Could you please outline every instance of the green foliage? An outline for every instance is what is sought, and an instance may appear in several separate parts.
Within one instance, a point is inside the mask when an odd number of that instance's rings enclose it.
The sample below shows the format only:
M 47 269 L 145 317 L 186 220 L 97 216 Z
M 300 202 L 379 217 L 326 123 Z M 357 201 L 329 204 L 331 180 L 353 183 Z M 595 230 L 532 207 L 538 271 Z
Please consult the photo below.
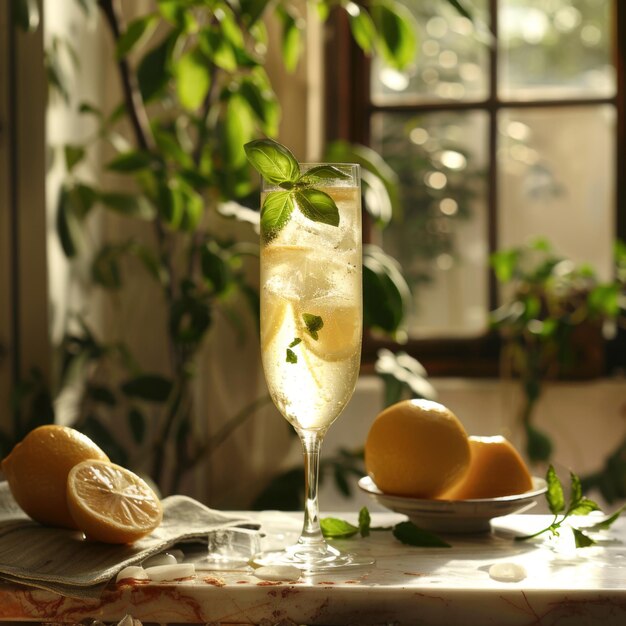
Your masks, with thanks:
M 448 548 L 452 546 L 435 534 L 420 528 L 409 521 L 400 522 L 392 527 L 371 527 L 371 517 L 367 508 L 363 507 L 359 512 L 358 527 L 342 519 L 329 517 L 320 519 L 320 524 L 324 537 L 328 539 L 347 539 L 358 534 L 364 538 L 369 536 L 371 532 L 391 530 L 394 537 L 403 544 L 418 547 L 434 548 L 438 547 Z
M 114 39 L 114 53 L 110 61 L 119 71 L 125 100 L 108 112 L 89 102 L 78 103 L 77 114 L 90 116 L 97 128 L 84 142 L 62 146 L 66 175 L 56 206 L 56 228 L 66 258 L 89 268 L 86 278 L 114 302 L 128 283 L 128 273 L 140 269 L 161 295 L 166 319 L 163 335 L 170 357 L 159 372 L 146 370 L 127 344 L 99 338 L 90 327 L 86 316 L 75 314 L 59 347 L 58 390 L 74 381 L 85 380 L 76 427 L 92 435 L 115 460 L 134 466 L 141 463 L 166 494 L 176 489 L 184 473 L 224 438 L 223 432 L 210 441 L 195 441 L 190 424 L 195 420 L 191 391 L 195 356 L 210 330 L 217 310 L 233 323 L 239 334 L 245 325 L 232 311 L 236 298 L 243 297 L 258 325 L 259 297 L 255 285 L 249 283 L 248 259 L 259 255 L 240 242 L 221 239 L 213 229 L 213 216 L 222 214 L 258 226 L 259 214 L 245 207 L 258 186 L 246 158 L 245 144 L 252 162 L 267 174 L 273 163 L 275 183 L 284 185 L 285 202 L 270 201 L 262 217 L 270 234 L 280 226 L 291 210 L 300 210 L 311 219 L 335 225 L 337 219 L 336 205 L 314 186 L 339 173 L 331 168 L 317 168 L 301 178 L 296 158 L 267 139 L 277 134 L 280 112 L 275 92 L 264 67 L 268 36 L 261 17 L 270 6 L 265 0 L 247 0 L 240 3 L 159 0 L 151 10 L 135 16 L 126 26 L 118 22 L 110 0 L 97 3 Z M 377 0 L 367 7 L 350 3 L 356 41 L 366 52 L 379 51 L 396 67 L 409 62 L 414 39 L 400 17 L 404 10 L 394 2 Z M 370 317 L 379 329 L 394 333 L 402 323 L 404 288 L 399 270 L 379 250 L 366 290 L 389 295 L 390 305 Z M 282 0 L 274 8 L 281 31 L 280 49 L 286 69 L 294 72 L 303 49 L 301 6 Z M 52 36 L 45 56 L 50 89 L 70 104 L 66 73 L 67 59 L 79 72 L 79 58 L 70 42 Z M 355 148 L 368 172 L 367 186 L 377 190 L 381 225 L 394 201 L 393 175 L 376 154 L 364 148 Z M 116 150 L 106 167 L 115 183 L 103 187 L 84 178 L 84 162 L 105 143 Z M 106 212 L 135 225 L 118 238 L 110 237 L 93 245 L 88 236 L 90 222 Z M 343 451 L 326 466 L 343 492 L 350 492 L 349 476 L 361 474 L 361 455 Z M 36 405 L 39 420 L 53 421 L 52 398 L 31 381 L 19 388 L 20 404 L 25 406 L 26 396 Z M 30 31 L 38 24 L 37 3 L 26 0 L 17 3 L 17 26 Z M 33 425 L 21 412 L 12 436 L 17 438 Z M 86 14 L 96 19 L 96 3 L 77 0 Z M 317 2 L 323 20 L 334 2 Z M 170 477 L 164 474 L 166 454 L 172 467 Z M 244 420 L 236 415 L 226 434 Z M 175 441 L 173 457 L 165 442 Z M 274 151 L 266 162 L 269 145 Z M 368 204 L 376 212 L 376 200 Z
M 558 537 L 563 526 L 567 520 L 565 527 L 571 530 L 577 548 L 589 547 L 596 543 L 589 533 L 607 530 L 621 514 L 626 507 L 622 507 L 600 522 L 583 530 L 575 527 L 572 517 L 585 516 L 594 511 L 600 510 L 597 503 L 585 497 L 583 493 L 583 487 L 580 479 L 574 472 L 570 472 L 570 488 L 569 498 L 566 500 L 562 483 L 551 464 L 546 473 L 546 481 L 547 485 L 546 500 L 549 508 L 554 517 L 552 521 L 547 527 L 536 532 L 531 535 L 516 537 L 518 541 L 531 539 L 546 533 Z
M 527 436 L 526 452 L 531 461 L 548 461 L 552 452 L 552 441 L 532 423 L 533 414 L 542 392 L 544 380 L 586 369 L 592 375 L 600 372 L 603 365 L 592 350 L 600 338 L 603 324 L 607 321 L 618 321 L 624 285 L 619 279 L 619 269 L 615 280 L 601 283 L 591 267 L 584 265 L 577 266 L 569 260 L 555 253 L 548 241 L 540 238 L 525 246 L 498 251 L 492 255 L 491 262 L 495 274 L 503 287 L 506 302 L 491 315 L 492 326 L 499 331 L 504 341 L 503 354 L 506 371 L 520 378 L 526 401 L 519 416 Z M 621 245 L 616 246 L 616 263 L 619 268 Z

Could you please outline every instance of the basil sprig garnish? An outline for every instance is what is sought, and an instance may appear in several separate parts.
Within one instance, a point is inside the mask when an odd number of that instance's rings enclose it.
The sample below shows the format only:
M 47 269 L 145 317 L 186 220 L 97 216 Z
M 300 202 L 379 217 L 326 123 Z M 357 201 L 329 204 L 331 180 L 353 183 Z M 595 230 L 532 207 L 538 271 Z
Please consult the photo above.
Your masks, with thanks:
M 276 236 L 289 220 L 293 211 L 297 209 L 310 220 L 338 227 L 340 219 L 337 205 L 330 195 L 315 187 L 316 184 L 338 179 L 342 180 L 349 179 L 348 175 L 333 165 L 318 165 L 301 175 L 299 163 L 294 156 L 286 147 L 271 139 L 260 139 L 247 143 L 244 147 L 248 160 L 267 182 L 279 187 L 284 191 L 275 191 L 268 193 L 261 208 L 261 233 L 265 244 Z
M 571 516 L 583 516 L 600 509 L 598 504 L 584 496 L 580 479 L 574 472 L 570 472 L 570 489 L 569 502 L 566 501 L 562 484 L 552 465 L 550 465 L 546 474 L 547 491 L 545 496 L 549 508 L 554 517 L 551 523 L 546 527 L 530 535 L 516 537 L 516 540 L 525 540 L 533 538 L 545 533 L 558 537 L 565 521 L 572 522 Z M 585 531 L 570 525 L 577 548 L 592 546 L 596 543 Z M 586 529 L 586 531 L 594 532 L 608 529 L 612 524 L 626 508 L 626 504 L 609 517 Z

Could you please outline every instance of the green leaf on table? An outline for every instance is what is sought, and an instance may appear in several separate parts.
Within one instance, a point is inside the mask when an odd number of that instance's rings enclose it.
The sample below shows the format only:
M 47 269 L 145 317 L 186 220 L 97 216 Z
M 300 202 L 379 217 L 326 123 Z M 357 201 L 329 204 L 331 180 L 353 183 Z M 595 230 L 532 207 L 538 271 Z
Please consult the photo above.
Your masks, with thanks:
M 576 548 L 580 548 L 587 547 L 594 545 L 596 542 L 582 531 L 573 527 L 572 530 L 574 536 L 575 544 Z
M 197 49 L 189 51 L 183 55 L 176 64 L 174 70 L 176 77 L 176 91 L 179 101 L 184 108 L 191 111 L 198 109 L 202 104 L 208 92 L 211 81 L 207 61 L 203 54 Z
M 404 544 L 419 547 L 443 547 L 448 548 L 452 546 L 438 536 L 428 531 L 422 529 L 418 527 L 410 521 L 406 521 L 395 525 L 392 531 L 394 537 Z
M 349 538 L 359 533 L 359 528 L 348 522 L 338 518 L 328 517 L 320 519 L 320 524 L 324 537 L 330 539 Z
M 600 508 L 596 502 L 587 498 L 581 498 L 578 502 L 573 505 L 569 512 L 570 515 L 574 515 L 583 516 L 588 514 L 594 511 L 600 510 Z
M 582 487 L 581 482 L 579 478 L 574 472 L 570 471 L 570 499 L 571 503 L 577 503 L 583 498 Z
M 286 191 L 272 192 L 267 195 L 261 209 L 261 233 L 263 238 L 266 243 L 276 236 L 289 220 L 294 208 L 294 204 L 290 192 Z
M 300 170 L 299 165 L 294 155 L 284 146 L 270 139 L 262 139 L 249 142 L 244 147 L 247 158 L 252 165 L 268 183 L 279 184 L 285 181 L 295 182 L 300 176 Z
M 359 512 L 358 522 L 359 532 L 362 537 L 366 537 L 370 535 L 371 517 L 369 511 L 366 507 L 362 507 Z
M 557 514 L 563 512 L 565 508 L 565 502 L 562 484 L 556 473 L 553 466 L 551 464 L 547 471 L 546 477 L 547 485 L 546 499 L 550 510 L 553 514 Z
M 123 58 L 142 40 L 144 41 L 148 39 L 157 27 L 159 19 L 156 14 L 152 13 L 136 19 L 129 23 L 127 29 L 121 35 L 117 41 L 115 54 L 118 60 Z
M 608 530 L 616 520 L 620 517 L 621 513 L 626 510 L 626 504 L 623 505 L 617 510 L 607 518 L 599 522 L 588 528 L 588 530 L 594 532 L 604 530 Z
M 330 225 L 335 227 L 339 225 L 340 219 L 338 208 L 333 199 L 326 193 L 320 190 L 312 188 L 304 188 L 293 192 L 294 202 L 302 213 L 308 218 L 313 221 Z

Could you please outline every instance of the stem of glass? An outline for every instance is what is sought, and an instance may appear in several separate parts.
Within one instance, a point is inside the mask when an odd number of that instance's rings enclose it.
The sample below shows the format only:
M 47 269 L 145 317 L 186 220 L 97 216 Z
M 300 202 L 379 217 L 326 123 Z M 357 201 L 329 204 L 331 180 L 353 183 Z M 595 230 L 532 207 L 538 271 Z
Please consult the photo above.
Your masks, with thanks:
M 319 519 L 318 490 L 319 470 L 319 461 L 322 439 L 317 432 L 300 432 L 300 436 L 303 448 L 305 471 L 305 494 L 304 521 L 302 533 L 298 543 L 303 547 L 307 547 L 314 551 L 326 548 L 326 543 L 322 534 Z

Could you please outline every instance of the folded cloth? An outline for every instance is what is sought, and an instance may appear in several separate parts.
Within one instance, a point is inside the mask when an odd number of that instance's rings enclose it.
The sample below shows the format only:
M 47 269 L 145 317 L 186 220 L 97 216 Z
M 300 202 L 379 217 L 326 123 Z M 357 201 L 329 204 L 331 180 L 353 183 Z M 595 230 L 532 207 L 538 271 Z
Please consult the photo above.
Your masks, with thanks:
M 70 597 L 89 598 L 99 597 L 103 588 L 124 567 L 141 562 L 146 558 L 178 543 L 195 539 L 206 540 L 209 533 L 229 527 L 250 523 L 246 518 L 229 515 L 209 508 L 189 497 L 178 495 L 163 498 L 163 520 L 159 527 L 149 535 L 131 544 L 123 545 L 106 544 L 88 540 L 78 531 L 43 526 L 29 518 L 15 502 L 7 483 L 3 481 L 0 485 L 0 575 L 7 580 L 54 591 Z

